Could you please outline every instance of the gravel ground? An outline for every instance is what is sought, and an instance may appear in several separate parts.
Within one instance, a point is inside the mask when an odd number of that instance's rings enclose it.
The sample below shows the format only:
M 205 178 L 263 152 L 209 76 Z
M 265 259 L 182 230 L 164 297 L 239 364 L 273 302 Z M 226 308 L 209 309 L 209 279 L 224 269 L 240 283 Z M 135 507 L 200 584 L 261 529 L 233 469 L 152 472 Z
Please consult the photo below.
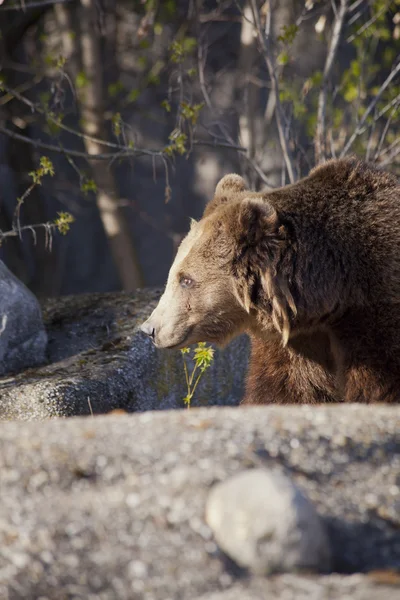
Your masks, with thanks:
M 400 407 L 336 405 L 332 406 L 216 408 L 144 413 L 132 415 L 119 413 L 95 417 L 50 420 L 42 423 L 0 423 L 1 504 L 0 509 L 0 598 L 6 600 L 69 599 L 102 600 L 245 600 L 271 597 L 277 600 L 333 599 L 396 600 L 400 592 L 400 544 Z M 242 571 L 220 553 L 204 520 L 204 509 L 208 492 L 212 484 L 244 469 L 279 464 L 312 501 L 328 527 L 336 574 L 326 576 L 286 574 L 258 579 Z

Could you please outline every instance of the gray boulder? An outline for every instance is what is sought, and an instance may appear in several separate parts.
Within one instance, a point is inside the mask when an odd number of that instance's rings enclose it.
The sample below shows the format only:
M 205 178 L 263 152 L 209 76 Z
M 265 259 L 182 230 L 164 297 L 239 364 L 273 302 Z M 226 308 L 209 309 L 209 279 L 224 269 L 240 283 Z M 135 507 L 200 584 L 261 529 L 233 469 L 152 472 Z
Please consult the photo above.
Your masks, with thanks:
M 11 273 L 2 261 L 0 261 L 0 375 L 17 371 L 43 363 L 46 357 L 47 336 L 43 325 L 41 311 L 39 303 L 35 296 L 30 292 L 26 286 Z
M 330 567 L 330 551 L 328 539 L 323 525 L 312 504 L 286 474 L 278 470 L 252 469 L 240 473 L 217 485 L 211 490 L 206 507 L 206 519 L 221 549 L 240 566 L 262 575 L 279 572 L 302 570 L 309 570 L 327 572 Z
M 15 376 L 0 379 L 0 419 L 34 420 L 47 418 L 106 413 L 112 410 L 140 411 L 184 407 L 183 398 L 187 395 L 181 352 L 175 351 L 157 350 L 138 328 L 155 307 L 160 295 L 160 290 L 145 289 L 130 295 L 122 293 L 81 295 L 51 299 L 43 303 L 43 316 L 48 336 L 48 352 L 49 364 L 22 372 Z M 212 365 L 202 378 L 193 399 L 193 407 L 211 404 L 236 405 L 242 396 L 248 356 L 248 339 L 243 335 L 222 351 L 217 351 Z

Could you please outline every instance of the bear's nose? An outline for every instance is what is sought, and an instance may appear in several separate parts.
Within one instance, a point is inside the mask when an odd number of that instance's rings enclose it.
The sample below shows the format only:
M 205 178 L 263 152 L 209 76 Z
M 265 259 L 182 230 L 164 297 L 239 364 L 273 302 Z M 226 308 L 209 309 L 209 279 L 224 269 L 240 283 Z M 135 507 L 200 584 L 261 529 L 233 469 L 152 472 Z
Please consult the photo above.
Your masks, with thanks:
M 140 330 L 148 336 L 154 340 L 155 336 L 155 329 L 153 325 L 148 321 L 147 321 L 141 325 Z

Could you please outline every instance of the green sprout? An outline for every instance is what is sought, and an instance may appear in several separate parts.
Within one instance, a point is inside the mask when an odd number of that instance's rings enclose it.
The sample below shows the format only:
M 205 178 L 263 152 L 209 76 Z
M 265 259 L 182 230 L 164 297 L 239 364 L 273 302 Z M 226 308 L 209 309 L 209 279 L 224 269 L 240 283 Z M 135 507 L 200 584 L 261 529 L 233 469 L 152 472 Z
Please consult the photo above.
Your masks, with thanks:
M 29 173 L 30 176 L 33 180 L 33 185 L 41 185 L 42 178 L 46 175 L 54 176 L 54 168 L 52 163 L 47 157 L 43 156 L 40 159 L 40 167 L 36 170 Z
M 169 156 L 173 156 L 176 151 L 179 155 L 183 155 L 187 151 L 186 144 L 188 138 L 186 134 L 181 132 L 179 129 L 176 129 L 169 135 L 170 145 L 164 148 L 164 153 Z
M 190 408 L 191 402 L 198 384 L 203 374 L 210 366 L 214 357 L 214 349 L 210 346 L 207 347 L 205 342 L 199 342 L 197 346 L 194 350 L 192 359 L 195 363 L 190 376 L 187 364 L 186 355 L 190 358 L 190 348 L 184 347 L 181 351 L 183 360 L 186 383 L 187 387 L 187 395 L 182 399 L 189 409 Z
M 55 219 L 54 224 L 62 235 L 66 235 L 68 232 L 70 228 L 70 224 L 74 222 L 74 218 L 70 213 L 64 212 L 58 212 L 58 218 Z

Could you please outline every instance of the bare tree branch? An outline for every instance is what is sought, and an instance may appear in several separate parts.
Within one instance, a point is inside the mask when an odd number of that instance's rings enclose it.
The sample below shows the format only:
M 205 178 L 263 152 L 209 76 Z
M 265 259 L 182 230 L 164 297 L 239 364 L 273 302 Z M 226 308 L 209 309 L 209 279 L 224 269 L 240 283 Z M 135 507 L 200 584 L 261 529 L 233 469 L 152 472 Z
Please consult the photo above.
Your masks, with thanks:
M 381 86 L 378 92 L 369 105 L 365 111 L 357 127 L 345 145 L 339 157 L 344 157 L 348 152 L 355 140 L 361 133 L 364 125 L 368 116 L 374 109 L 381 96 L 385 90 L 400 71 L 400 62 L 394 67 L 389 75 Z
M 400 94 L 399 96 L 396 103 L 389 116 L 386 122 L 379 140 L 375 153 L 375 160 L 381 153 L 382 147 L 391 123 L 394 116 L 399 114 L 398 113 L 400 101 Z
M 389 153 L 387 158 L 379 163 L 382 167 L 390 164 L 393 162 L 394 158 L 400 154 L 400 142 L 398 145 L 394 147 L 390 153 Z
M 12 88 L 2 83 L 1 87 L 7 92 L 8 96 L 0 97 L 0 106 L 9 101 L 12 96 L 29 107 L 31 111 L 35 112 L 43 116 L 59 128 L 81 139 L 100 144 L 104 146 L 116 149 L 118 152 L 106 154 L 104 153 L 89 157 L 104 160 L 117 158 L 122 155 L 123 157 L 136 156 L 136 157 L 143 156 L 158 157 L 163 155 L 163 151 L 154 149 L 134 148 L 130 146 L 101 139 L 81 132 L 62 123 L 56 118 L 34 103 L 21 94 L 18 90 Z M 202 145 L 235 150 L 241 152 L 246 152 L 246 148 L 240 145 L 235 144 L 233 140 L 220 142 L 215 140 L 208 141 L 198 140 L 193 140 L 193 145 L 201 146 Z M 2 132 L 9 136 L 11 134 L 17 139 L 48 150 L 59 152 L 59 148 L 50 144 L 46 144 L 40 141 L 36 141 L 14 133 L 8 130 Z M 84 152 L 69 150 L 65 150 L 66 153 L 79 158 L 79 157 L 87 159 L 89 155 Z
M 10 94 L 29 107 L 33 111 L 43 116 L 48 120 L 59 128 L 83 140 L 99 144 L 122 151 L 130 152 L 131 154 L 137 152 L 140 154 L 146 155 L 147 154 L 151 156 L 155 154 L 159 154 L 159 151 L 154 150 L 134 149 L 126 145 L 123 145 L 105 140 L 99 138 L 76 130 L 64 124 L 58 119 L 22 95 L 16 90 L 11 88 L 2 82 L 1 87 Z
M 395 140 L 379 153 L 379 155 L 375 157 L 377 159 L 387 154 L 392 152 L 392 151 L 395 147 L 400 146 L 400 137 L 397 137 Z
M 398 94 L 398 95 L 385 105 L 380 111 L 375 114 L 374 118 L 374 122 L 375 122 L 381 118 L 388 110 L 394 106 L 396 111 L 398 107 L 397 105 L 400 103 L 400 94 Z M 367 124 L 360 130 L 359 135 L 363 134 L 370 126 L 371 128 L 371 124 Z
M 343 28 L 348 7 L 348 0 L 341 0 L 339 9 L 336 13 L 331 39 L 324 68 L 323 79 L 318 101 L 317 121 L 315 141 L 315 154 L 316 164 L 318 164 L 326 159 L 327 150 L 326 129 L 326 106 L 328 87 L 335 58 L 336 57 Z
M 51 237 L 51 231 L 57 228 L 57 224 L 50 222 L 46 223 L 42 223 L 30 225 L 20 226 L 16 229 L 14 228 L 10 230 L 5 232 L 0 229 L 0 246 L 4 238 L 13 237 L 21 237 L 21 232 L 28 231 L 32 233 L 34 240 L 35 245 L 36 243 L 36 229 L 44 229 L 47 235 L 46 236 L 47 239 L 46 246 L 48 246 L 49 236 Z
M 385 11 L 389 8 L 385 5 L 385 6 L 381 8 L 381 10 L 368 20 L 363 26 L 359 28 L 357 32 L 356 32 L 345 40 L 349 43 L 353 42 L 356 38 L 368 29 Z
M 262 51 L 264 60 L 268 70 L 271 82 L 271 93 L 275 95 L 275 114 L 280 143 L 284 159 L 290 182 L 293 183 L 296 179 L 288 141 L 285 135 L 283 111 L 279 96 L 279 89 L 278 80 L 276 75 L 276 71 L 270 47 L 271 21 L 271 6 L 269 0 L 266 3 L 266 22 L 265 31 L 263 32 L 259 11 L 256 0 L 250 0 L 257 35 Z
M 0 12 L 7 11 L 25 11 L 29 9 L 37 8 L 41 8 L 45 6 L 50 6 L 55 4 L 68 3 L 74 0 L 40 0 L 38 1 L 34 1 L 26 3 L 25 2 L 18 4 L 7 4 L 0 7 Z
M 33 146 L 39 148 L 62 154 L 67 154 L 74 157 L 79 158 L 95 160 L 111 160 L 117 158 L 123 158 L 135 156 L 151 156 L 162 157 L 164 152 L 158 151 L 144 151 L 136 149 L 132 149 L 122 150 L 118 152 L 100 153 L 89 155 L 88 153 L 69 149 L 63 149 L 58 146 L 35 140 L 12 131 L 0 125 L 0 132 L 11 138 Z

